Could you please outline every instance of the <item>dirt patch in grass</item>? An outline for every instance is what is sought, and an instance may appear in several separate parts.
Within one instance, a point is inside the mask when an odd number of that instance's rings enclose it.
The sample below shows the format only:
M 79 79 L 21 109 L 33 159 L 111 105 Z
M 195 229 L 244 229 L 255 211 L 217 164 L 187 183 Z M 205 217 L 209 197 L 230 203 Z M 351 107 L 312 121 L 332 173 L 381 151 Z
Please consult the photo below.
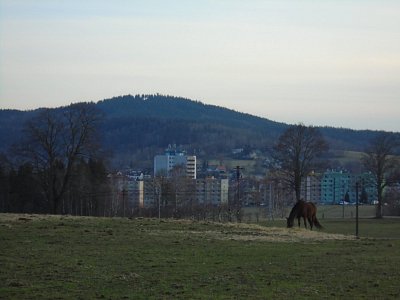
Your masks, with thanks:
M 103 219 L 105 218 L 99 217 L 76 216 L 68 215 L 58 215 L 36 214 L 23 214 L 5 213 L 1 213 L 0 216 L 0 223 L 24 222 L 37 221 L 42 221 L 46 220 L 50 221 L 75 220 L 90 220 Z M 107 218 L 110 219 L 112 218 Z
M 230 236 L 221 237 L 224 239 L 238 240 L 247 241 L 259 241 L 282 242 L 312 242 L 328 240 L 350 240 L 354 239 L 353 237 L 344 235 L 324 233 L 312 231 L 307 231 L 303 229 L 295 229 L 290 230 L 279 228 L 268 228 L 267 230 L 261 233 L 255 234 L 233 234 Z
M 150 235 L 170 235 L 175 237 L 179 236 L 182 238 L 189 238 L 193 236 L 199 237 L 210 240 L 225 240 L 248 241 L 259 241 L 282 242 L 311 242 L 331 240 L 354 240 L 356 237 L 339 234 L 334 234 L 300 228 L 291 228 L 265 227 L 253 224 L 215 223 L 208 223 L 212 229 L 203 231 L 199 230 L 151 230 Z

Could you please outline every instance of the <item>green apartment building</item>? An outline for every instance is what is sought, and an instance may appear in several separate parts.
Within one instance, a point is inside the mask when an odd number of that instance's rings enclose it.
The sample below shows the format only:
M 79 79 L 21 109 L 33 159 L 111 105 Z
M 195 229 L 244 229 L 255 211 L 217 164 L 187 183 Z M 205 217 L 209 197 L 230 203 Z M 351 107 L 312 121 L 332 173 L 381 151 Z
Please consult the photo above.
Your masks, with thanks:
M 344 170 L 336 171 L 338 170 L 328 170 L 323 175 L 321 179 L 321 185 L 320 204 L 339 204 L 343 201 L 354 203 L 356 202 L 356 184 L 358 181 L 358 193 L 360 202 L 371 204 L 377 200 L 376 189 L 373 184 L 373 179 L 372 174 L 368 173 L 354 174 Z

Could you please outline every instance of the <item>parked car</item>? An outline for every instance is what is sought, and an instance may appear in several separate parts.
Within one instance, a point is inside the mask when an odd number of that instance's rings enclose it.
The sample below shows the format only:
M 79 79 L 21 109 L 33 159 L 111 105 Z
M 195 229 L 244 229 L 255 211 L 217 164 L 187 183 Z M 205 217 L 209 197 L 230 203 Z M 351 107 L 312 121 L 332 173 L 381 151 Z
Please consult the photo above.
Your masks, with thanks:
M 342 201 L 339 202 L 340 205 L 349 205 L 350 203 L 342 200 Z

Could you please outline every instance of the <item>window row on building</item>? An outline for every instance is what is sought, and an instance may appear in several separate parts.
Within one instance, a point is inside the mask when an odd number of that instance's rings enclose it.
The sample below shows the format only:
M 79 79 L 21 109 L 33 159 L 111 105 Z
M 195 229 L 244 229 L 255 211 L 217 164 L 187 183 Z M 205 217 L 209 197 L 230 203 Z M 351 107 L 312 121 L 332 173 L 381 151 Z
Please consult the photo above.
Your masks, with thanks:
M 303 181 L 302 196 L 303 198 L 313 202 L 324 204 L 339 204 L 347 202 L 352 203 L 356 203 L 356 194 L 358 193 L 360 203 L 371 204 L 377 200 L 377 194 L 373 176 L 371 173 L 352 174 L 346 171 L 340 171 L 330 170 L 320 174 L 314 174 L 308 177 Z

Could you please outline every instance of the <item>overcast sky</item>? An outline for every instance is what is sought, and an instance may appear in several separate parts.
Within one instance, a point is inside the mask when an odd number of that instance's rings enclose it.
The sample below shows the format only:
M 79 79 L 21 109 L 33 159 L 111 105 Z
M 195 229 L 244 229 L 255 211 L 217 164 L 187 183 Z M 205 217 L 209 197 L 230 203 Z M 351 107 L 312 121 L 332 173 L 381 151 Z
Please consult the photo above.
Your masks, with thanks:
M 185 97 L 292 124 L 302 122 L 308 125 L 324 125 L 360 129 L 380 129 L 400 132 L 400 1 L 336 0 L 305 1 L 231 0 L 132 1 L 124 0 L 103 1 L 79 0 L 0 0 L 0 108 L 32 109 L 39 107 L 54 107 L 81 101 L 94 101 L 126 94 L 166 94 Z

